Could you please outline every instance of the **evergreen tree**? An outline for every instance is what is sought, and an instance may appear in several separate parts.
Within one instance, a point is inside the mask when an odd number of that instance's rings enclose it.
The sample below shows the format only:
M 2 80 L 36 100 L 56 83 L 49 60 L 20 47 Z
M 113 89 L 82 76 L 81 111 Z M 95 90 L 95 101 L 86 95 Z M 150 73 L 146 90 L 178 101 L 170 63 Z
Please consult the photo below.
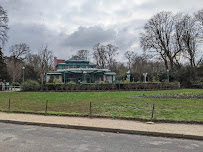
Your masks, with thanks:
M 5 59 L 2 52 L 1 47 L 0 49 L 0 81 L 3 80 L 9 81 L 10 77 L 7 70 L 7 66 L 4 60 L 5 60 Z

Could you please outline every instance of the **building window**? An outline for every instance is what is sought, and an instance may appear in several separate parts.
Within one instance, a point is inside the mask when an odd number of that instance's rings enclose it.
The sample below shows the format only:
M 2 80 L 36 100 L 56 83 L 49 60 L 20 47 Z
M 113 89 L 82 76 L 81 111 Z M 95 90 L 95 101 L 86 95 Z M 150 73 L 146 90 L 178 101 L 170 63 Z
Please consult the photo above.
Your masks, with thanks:
M 53 75 L 50 75 L 50 80 L 53 80 Z
M 77 68 L 80 68 L 80 65 L 77 65 Z

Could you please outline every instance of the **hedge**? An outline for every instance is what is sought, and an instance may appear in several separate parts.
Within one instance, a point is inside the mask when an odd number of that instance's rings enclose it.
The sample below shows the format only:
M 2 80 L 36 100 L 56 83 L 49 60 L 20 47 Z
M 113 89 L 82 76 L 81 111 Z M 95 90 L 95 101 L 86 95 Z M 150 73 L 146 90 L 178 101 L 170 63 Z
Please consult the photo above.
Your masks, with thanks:
M 170 83 L 138 83 L 120 84 L 45 84 L 41 86 L 41 91 L 87 91 L 89 90 L 94 91 L 117 90 L 160 90 L 175 89 L 179 89 L 180 87 L 180 83 L 178 82 L 174 82 Z

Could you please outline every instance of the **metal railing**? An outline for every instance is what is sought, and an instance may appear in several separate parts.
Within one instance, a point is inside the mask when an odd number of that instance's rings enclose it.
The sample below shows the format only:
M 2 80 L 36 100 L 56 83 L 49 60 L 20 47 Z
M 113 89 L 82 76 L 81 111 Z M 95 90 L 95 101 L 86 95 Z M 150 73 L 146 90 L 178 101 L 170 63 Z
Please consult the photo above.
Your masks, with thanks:
M 21 87 L 19 86 L 1 86 L 0 89 L 0 91 L 21 91 Z

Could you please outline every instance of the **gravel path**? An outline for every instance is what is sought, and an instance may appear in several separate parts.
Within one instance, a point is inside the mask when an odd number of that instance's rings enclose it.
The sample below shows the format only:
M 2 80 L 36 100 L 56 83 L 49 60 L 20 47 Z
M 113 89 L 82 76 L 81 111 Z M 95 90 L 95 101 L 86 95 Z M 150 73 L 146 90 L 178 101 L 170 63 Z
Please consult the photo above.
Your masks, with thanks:
M 26 114 L 2 113 L 1 111 L 0 116 L 0 120 L 11 120 L 15 121 L 32 122 L 40 123 L 57 124 L 69 125 L 84 126 L 95 127 L 108 128 L 123 129 L 127 130 L 146 131 L 154 132 L 167 133 L 179 134 L 188 135 L 203 136 L 203 125 L 191 124 L 179 124 L 159 123 L 149 124 L 142 122 L 133 121 L 127 120 L 118 120 L 110 119 L 92 118 L 94 119 L 86 118 L 74 117 L 54 116 L 48 116 L 36 115 Z

